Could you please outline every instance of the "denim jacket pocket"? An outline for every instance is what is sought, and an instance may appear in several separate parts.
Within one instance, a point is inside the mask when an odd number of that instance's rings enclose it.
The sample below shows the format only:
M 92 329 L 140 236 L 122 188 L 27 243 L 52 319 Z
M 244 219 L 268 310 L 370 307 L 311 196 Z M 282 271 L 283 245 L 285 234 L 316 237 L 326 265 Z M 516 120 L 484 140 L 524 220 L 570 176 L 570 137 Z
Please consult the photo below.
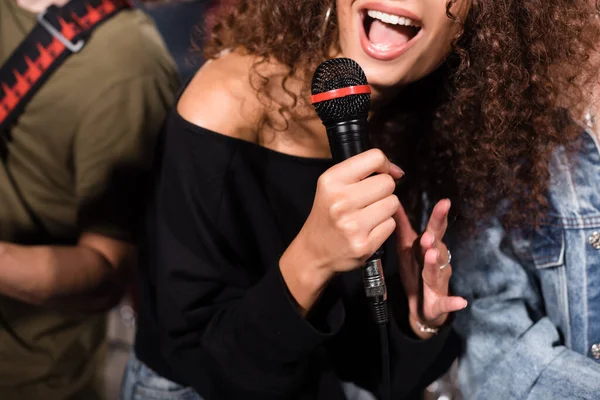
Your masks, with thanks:
M 538 228 L 535 233 L 531 244 L 533 261 L 537 269 L 544 269 L 564 265 L 565 249 L 564 229 L 559 220 L 552 220 Z

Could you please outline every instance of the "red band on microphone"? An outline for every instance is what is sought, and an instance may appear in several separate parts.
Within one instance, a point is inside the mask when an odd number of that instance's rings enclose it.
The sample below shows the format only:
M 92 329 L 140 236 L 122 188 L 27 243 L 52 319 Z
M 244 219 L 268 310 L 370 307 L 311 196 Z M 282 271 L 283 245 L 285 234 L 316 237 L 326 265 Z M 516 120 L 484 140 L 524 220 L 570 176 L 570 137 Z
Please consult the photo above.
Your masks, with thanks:
M 365 94 L 371 93 L 370 85 L 360 85 L 358 86 L 352 86 L 333 90 L 317 94 L 310 97 L 311 103 L 312 104 L 334 99 L 344 97 L 348 95 Z

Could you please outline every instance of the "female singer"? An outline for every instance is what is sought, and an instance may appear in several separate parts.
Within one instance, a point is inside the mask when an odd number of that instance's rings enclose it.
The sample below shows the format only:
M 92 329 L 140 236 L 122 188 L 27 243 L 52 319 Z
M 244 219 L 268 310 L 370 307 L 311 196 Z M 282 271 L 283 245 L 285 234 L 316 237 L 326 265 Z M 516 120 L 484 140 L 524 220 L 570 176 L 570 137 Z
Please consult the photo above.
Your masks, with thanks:
M 236 0 L 215 8 L 206 53 L 209 60 L 186 86 L 168 122 L 154 194 L 149 209 L 143 267 L 141 271 L 139 323 L 135 349 L 124 378 L 123 399 L 372 399 L 385 393 L 378 331 L 370 316 L 359 269 L 378 247 L 385 246 L 384 268 L 390 309 L 389 350 L 393 399 L 414 398 L 430 382 L 446 370 L 458 351 L 448 325 L 448 314 L 467 306 L 463 298 L 449 296 L 450 254 L 443 241 L 452 199 L 454 214 L 469 227 L 495 212 L 500 199 L 518 199 L 522 207 L 509 216 L 519 218 L 534 206 L 544 189 L 546 173 L 539 163 L 549 156 L 541 145 L 558 145 L 574 137 L 569 127 L 556 126 L 557 72 L 568 66 L 574 72 L 564 84 L 587 78 L 582 67 L 593 31 L 585 26 L 588 0 L 552 1 L 514 0 L 510 10 L 506 2 L 475 0 L 366 1 L 358 0 Z M 387 153 L 373 149 L 333 166 L 325 130 L 308 101 L 311 76 L 319 62 L 338 56 L 353 58 L 363 67 L 372 88 L 371 113 L 372 142 Z M 567 106 L 579 105 L 576 92 L 565 86 L 569 95 L 560 99 Z

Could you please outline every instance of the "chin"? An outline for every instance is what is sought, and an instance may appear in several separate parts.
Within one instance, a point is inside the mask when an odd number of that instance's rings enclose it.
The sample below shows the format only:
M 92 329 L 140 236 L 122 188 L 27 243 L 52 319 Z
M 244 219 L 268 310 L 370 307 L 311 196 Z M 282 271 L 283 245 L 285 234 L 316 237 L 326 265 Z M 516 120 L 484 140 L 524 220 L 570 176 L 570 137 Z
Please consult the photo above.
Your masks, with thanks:
M 393 66 L 392 68 L 379 66 L 375 67 L 370 66 L 369 63 L 365 63 L 363 69 L 370 85 L 382 89 L 389 88 L 402 87 L 410 83 L 412 81 L 407 78 L 407 73 L 402 73 L 408 69 L 401 66 Z M 358 63 L 363 66 L 359 60 Z
M 341 56 L 350 58 L 354 60 L 361 66 L 365 73 L 367 80 L 373 91 L 372 98 L 373 100 L 381 98 L 390 98 L 397 94 L 402 88 L 418 79 L 420 71 L 410 59 L 400 59 L 393 63 L 376 61 L 370 59 L 359 52 L 344 52 Z

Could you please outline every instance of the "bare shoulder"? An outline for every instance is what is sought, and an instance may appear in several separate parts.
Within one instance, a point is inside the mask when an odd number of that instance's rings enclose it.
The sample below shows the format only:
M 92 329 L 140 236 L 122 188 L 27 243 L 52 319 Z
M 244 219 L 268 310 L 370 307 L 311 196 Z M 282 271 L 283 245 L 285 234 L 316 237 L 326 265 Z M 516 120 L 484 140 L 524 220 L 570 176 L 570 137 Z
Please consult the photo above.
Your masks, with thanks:
M 184 91 L 177 105 L 177 111 L 185 119 L 194 124 L 221 134 L 253 142 L 258 141 L 256 128 L 261 120 L 264 112 L 255 90 L 250 83 L 250 71 L 254 61 L 252 57 L 235 52 L 231 52 L 207 63 L 198 71 Z

